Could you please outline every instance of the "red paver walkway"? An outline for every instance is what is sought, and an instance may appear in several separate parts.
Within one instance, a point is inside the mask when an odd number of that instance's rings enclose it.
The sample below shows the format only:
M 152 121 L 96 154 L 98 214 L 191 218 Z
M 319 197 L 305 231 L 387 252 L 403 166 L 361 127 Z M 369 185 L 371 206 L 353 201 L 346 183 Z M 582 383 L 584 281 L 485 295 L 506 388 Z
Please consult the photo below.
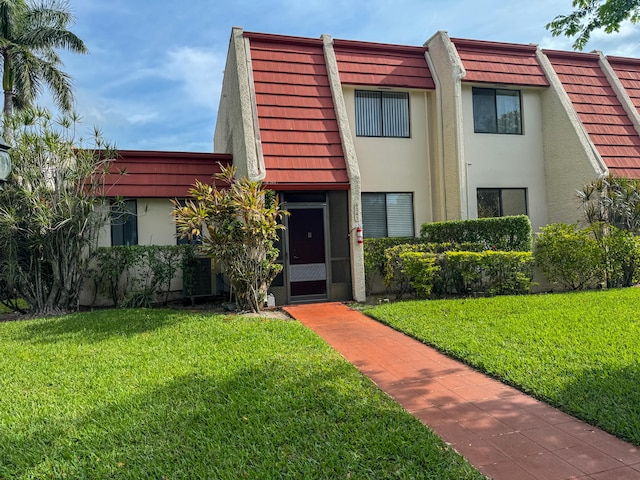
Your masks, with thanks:
M 640 480 L 640 449 L 555 409 L 441 354 L 432 348 L 375 321 L 339 303 L 327 303 L 284 307 L 285 311 L 318 334 L 408 411 L 422 421 L 484 474 L 496 480 L 512 480 L 609 479 Z

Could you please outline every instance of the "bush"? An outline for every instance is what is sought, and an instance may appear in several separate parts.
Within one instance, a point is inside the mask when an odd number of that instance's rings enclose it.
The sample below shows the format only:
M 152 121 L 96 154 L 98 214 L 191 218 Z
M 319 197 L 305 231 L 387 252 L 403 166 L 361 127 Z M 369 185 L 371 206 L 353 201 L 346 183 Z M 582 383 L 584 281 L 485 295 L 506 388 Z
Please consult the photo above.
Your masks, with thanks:
M 190 262 L 194 257 L 193 246 L 189 245 L 171 246 L 162 246 L 152 245 L 148 246 L 137 245 L 129 246 L 100 247 L 95 256 L 95 267 L 91 270 L 91 275 L 96 285 L 96 292 L 100 292 L 109 298 L 114 306 L 137 307 L 149 307 L 160 301 L 166 304 L 172 280 L 180 269 L 184 272 L 189 272 L 191 267 Z M 189 275 L 185 273 L 184 278 L 187 283 Z M 162 299 L 158 298 L 161 293 L 165 295 Z
M 402 249 L 394 250 L 387 255 L 387 250 L 402 246 L 406 246 L 409 250 L 439 253 L 450 250 L 460 250 L 477 251 L 481 249 L 477 244 L 450 242 L 440 244 L 429 242 L 425 238 L 407 237 L 386 237 L 382 238 L 364 238 L 364 254 L 365 276 L 368 292 L 372 287 L 373 281 L 378 274 L 386 283 L 389 293 L 401 294 L 406 292 L 409 284 L 407 279 L 398 278 L 394 279 L 394 275 L 401 275 L 403 267 L 398 256 Z M 389 278 L 388 272 L 394 272 Z M 419 247 L 413 250 L 414 246 Z
M 365 238 L 363 246 L 364 256 L 365 279 L 367 288 L 367 292 L 371 290 L 374 278 L 378 275 L 383 279 L 385 276 L 386 262 L 385 249 L 402 244 L 412 244 L 427 243 L 424 239 L 412 237 L 385 237 L 383 238 Z
M 402 271 L 403 275 L 407 278 L 411 285 L 415 290 L 418 296 L 427 297 L 431 294 L 434 284 L 436 278 L 440 268 L 436 263 L 436 254 L 432 253 L 416 251 L 405 251 L 399 255 L 404 267 Z
M 384 266 L 384 280 L 387 290 L 399 297 L 410 292 L 412 285 L 409 276 L 405 274 L 405 270 L 406 266 L 404 253 L 417 253 L 421 254 L 434 252 L 435 248 L 435 244 L 419 243 L 413 244 L 403 244 L 388 248 L 384 250 L 385 263 Z
M 532 241 L 531 225 L 528 217 L 524 215 L 516 216 L 477 219 L 428 223 L 423 224 L 421 228 L 421 237 L 429 242 L 440 243 L 469 243 L 478 245 L 477 250 L 526 251 L 531 251 Z
M 594 233 L 596 239 L 600 239 L 601 247 L 604 259 L 604 271 L 607 288 L 627 287 L 631 286 L 638 280 L 640 256 L 640 238 L 632 233 L 628 231 L 604 224 L 593 224 L 590 228 Z
M 406 245 L 391 248 L 387 250 L 389 262 L 386 280 L 390 286 L 399 285 L 407 292 L 410 285 L 420 296 L 439 295 L 458 295 L 481 294 L 499 295 L 528 293 L 531 286 L 533 256 L 532 252 L 508 252 L 488 251 L 480 252 L 458 251 L 441 251 L 437 253 L 428 250 L 419 245 Z
M 592 230 L 580 229 L 574 224 L 555 223 L 541 228 L 541 232 L 537 237 L 535 247 L 535 260 L 545 277 L 553 283 L 559 284 L 568 289 L 575 290 L 591 288 L 597 285 L 603 279 L 603 251 L 594 236 Z

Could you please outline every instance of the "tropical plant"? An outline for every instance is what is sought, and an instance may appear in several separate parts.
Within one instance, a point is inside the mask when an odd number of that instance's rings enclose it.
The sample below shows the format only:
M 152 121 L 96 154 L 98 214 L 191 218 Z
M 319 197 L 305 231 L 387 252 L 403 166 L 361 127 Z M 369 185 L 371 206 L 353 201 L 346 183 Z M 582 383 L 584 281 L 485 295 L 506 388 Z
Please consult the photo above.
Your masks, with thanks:
M 48 111 L 28 109 L 4 121 L 13 147 L 10 152 L 13 165 L 12 175 L 0 192 L 0 277 L 4 286 L 14 298 L 22 298 L 36 314 L 60 313 L 77 308 L 82 285 L 88 271 L 87 262 L 97 247 L 97 234 L 108 220 L 108 210 L 103 207 L 102 199 L 105 176 L 114 152 L 95 130 L 88 145 L 80 138 L 76 137 L 77 117 L 66 115 L 55 122 Z
M 237 306 L 240 310 L 260 311 L 266 299 L 267 290 L 273 279 L 282 270 L 282 265 L 275 263 L 279 251 L 273 245 L 279 229 L 284 228 L 279 221 L 287 212 L 280 209 L 276 198 L 266 195 L 261 182 L 235 178 L 235 168 L 232 166 L 223 167 L 216 177 L 227 185 L 219 189 L 214 185 L 204 184 L 198 181 L 190 191 L 191 198 L 182 205 L 177 201 L 173 201 L 175 207 L 173 211 L 179 234 L 184 237 L 200 236 L 204 224 L 207 235 L 202 235 L 202 243 L 199 247 L 203 253 L 220 262 L 230 281 L 235 294 Z
M 60 69 L 62 63 L 56 49 L 63 49 L 77 53 L 88 53 L 87 47 L 81 39 L 67 29 L 74 23 L 74 18 L 70 11 L 67 3 L 61 0 L 43 0 L 37 3 L 23 0 L 0 0 L 0 56 L 2 60 L 2 77 L 4 96 L 4 115 L 9 115 L 16 109 L 22 109 L 32 105 L 34 100 L 41 92 L 43 84 L 48 87 L 57 106 L 64 111 L 69 111 L 72 106 L 73 97 L 70 76 Z
M 588 42 L 593 31 L 601 28 L 608 34 L 618 32 L 623 22 L 628 21 L 636 24 L 640 19 L 640 0 L 573 0 L 572 5 L 575 10 L 567 15 L 556 16 L 546 27 L 555 36 L 563 35 L 576 38 L 572 46 L 577 50 L 582 50 Z

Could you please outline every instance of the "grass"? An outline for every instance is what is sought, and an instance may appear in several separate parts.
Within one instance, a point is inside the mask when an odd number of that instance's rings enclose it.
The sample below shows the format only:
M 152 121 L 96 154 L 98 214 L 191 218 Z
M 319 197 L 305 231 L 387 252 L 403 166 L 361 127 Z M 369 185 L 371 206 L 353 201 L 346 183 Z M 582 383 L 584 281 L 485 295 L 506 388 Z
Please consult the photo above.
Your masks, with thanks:
M 38 320 L 0 323 L 0 479 L 80 478 L 102 479 L 193 478 L 235 479 L 240 478 L 392 478 L 475 479 L 484 478 L 423 425 L 400 408 L 314 334 L 296 322 L 189 313 L 166 310 L 113 310 Z
M 451 300 L 398 302 L 365 309 L 366 313 L 442 351 L 525 391 L 621 438 L 640 446 L 640 312 L 639 308 L 640 288 L 576 293 Z

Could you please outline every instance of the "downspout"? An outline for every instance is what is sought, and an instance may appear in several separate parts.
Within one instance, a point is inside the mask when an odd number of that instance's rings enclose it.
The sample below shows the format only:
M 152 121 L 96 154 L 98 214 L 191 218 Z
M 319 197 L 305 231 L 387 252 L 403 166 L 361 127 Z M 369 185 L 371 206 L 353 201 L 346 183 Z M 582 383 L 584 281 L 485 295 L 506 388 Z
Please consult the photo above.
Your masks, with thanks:
M 349 193 L 349 226 L 350 232 L 355 232 L 356 228 L 362 227 L 361 182 L 359 167 L 352 135 L 348 119 L 346 106 L 343 93 L 332 38 L 324 33 L 322 36 L 325 61 L 332 95 L 337 122 L 341 139 L 350 186 Z M 349 238 L 351 258 L 352 290 L 353 299 L 358 302 L 364 302 L 366 298 L 364 260 L 364 251 L 363 244 L 358 243 L 357 235 L 349 233 Z

